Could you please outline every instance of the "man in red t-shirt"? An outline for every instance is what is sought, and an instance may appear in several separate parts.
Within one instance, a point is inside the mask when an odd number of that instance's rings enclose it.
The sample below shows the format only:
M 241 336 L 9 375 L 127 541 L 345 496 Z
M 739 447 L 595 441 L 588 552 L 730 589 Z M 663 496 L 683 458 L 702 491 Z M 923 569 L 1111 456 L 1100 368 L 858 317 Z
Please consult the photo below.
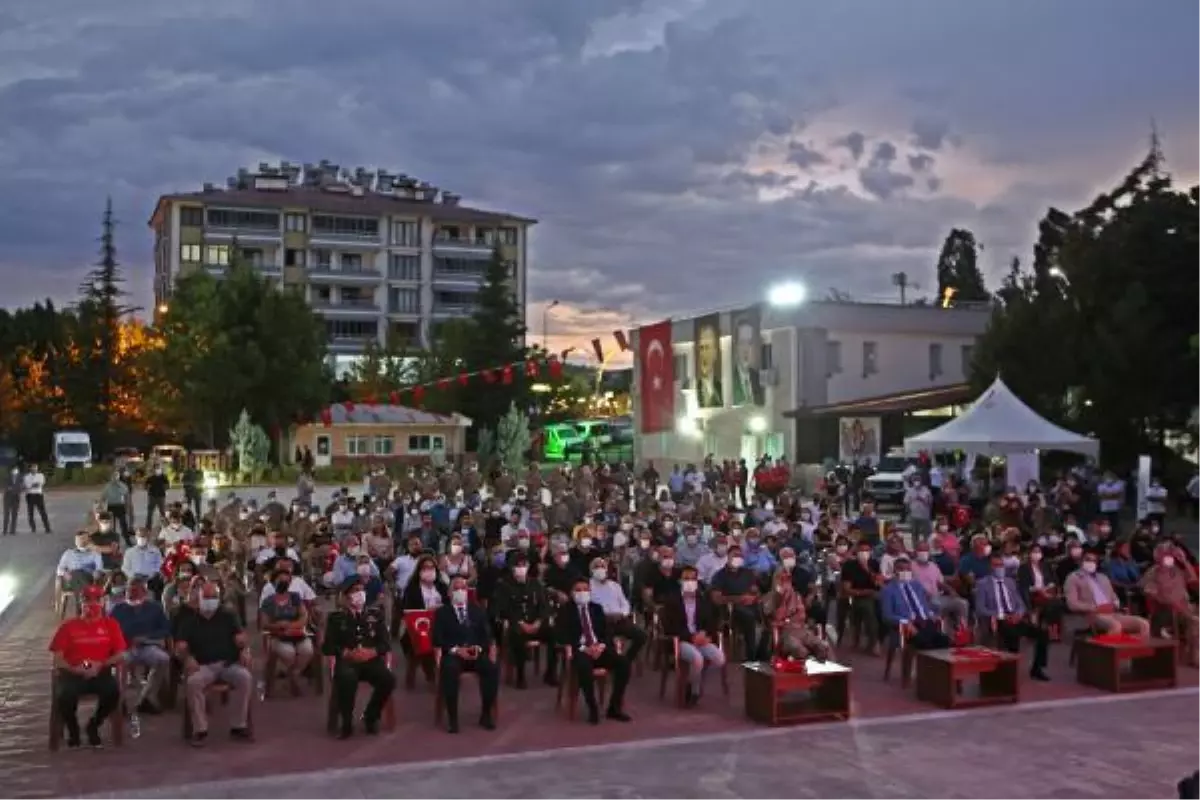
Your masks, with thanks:
M 119 706 L 120 688 L 112 668 L 123 659 L 127 646 L 119 624 L 104 613 L 104 591 L 99 585 L 90 585 L 83 590 L 83 616 L 62 621 L 49 646 L 57 671 L 57 695 L 54 699 L 68 734 L 67 747 L 80 747 L 80 730 L 77 718 L 77 709 L 80 696 L 93 695 L 99 699 L 96 711 L 86 726 L 88 745 L 95 748 L 102 746 L 99 730 L 105 720 Z

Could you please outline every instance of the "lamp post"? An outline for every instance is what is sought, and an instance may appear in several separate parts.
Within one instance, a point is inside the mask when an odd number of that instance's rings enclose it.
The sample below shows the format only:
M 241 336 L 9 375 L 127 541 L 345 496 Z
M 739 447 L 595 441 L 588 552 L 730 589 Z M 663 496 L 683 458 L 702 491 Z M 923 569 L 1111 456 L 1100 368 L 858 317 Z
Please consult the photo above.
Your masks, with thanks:
M 542 348 L 548 352 L 548 340 L 549 318 L 549 312 L 560 304 L 559 300 L 555 299 L 548 304 L 543 311 L 543 325 Z
M 803 304 L 807 298 L 807 289 L 803 283 L 796 281 L 786 281 L 770 287 L 767 293 L 767 301 L 769 305 L 776 307 L 795 307 Z

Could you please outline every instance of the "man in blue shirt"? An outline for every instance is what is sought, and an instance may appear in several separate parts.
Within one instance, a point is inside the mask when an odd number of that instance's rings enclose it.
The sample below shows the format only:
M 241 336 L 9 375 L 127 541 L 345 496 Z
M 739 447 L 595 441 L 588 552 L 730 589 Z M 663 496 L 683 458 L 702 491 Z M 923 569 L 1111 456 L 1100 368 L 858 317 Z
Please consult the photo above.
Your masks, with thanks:
M 990 558 L 992 547 L 984 535 L 976 535 L 972 540 L 972 549 L 961 557 L 958 570 L 960 575 L 969 582 L 981 580 L 991 574 L 991 563 Z
M 147 602 L 148 592 L 146 580 L 139 575 L 129 580 L 125 601 L 113 606 L 111 615 L 118 623 L 129 646 L 126 656 L 132 669 L 145 668 L 148 672 L 134 704 L 140 713 L 157 714 L 159 710 L 156 704 L 164 680 L 169 672 L 170 657 L 165 649 L 165 643 L 170 634 L 170 623 L 161 604 L 156 602 Z
M 765 575 L 773 573 L 777 566 L 777 560 L 767 547 L 763 546 L 760 533 L 755 529 L 746 534 L 744 554 L 746 567 L 759 575 Z
M 861 508 L 859 517 L 851 523 L 851 528 L 860 531 L 861 535 L 859 541 L 866 541 L 874 547 L 881 543 L 880 523 L 875 513 L 875 508 L 873 502 L 863 502 Z

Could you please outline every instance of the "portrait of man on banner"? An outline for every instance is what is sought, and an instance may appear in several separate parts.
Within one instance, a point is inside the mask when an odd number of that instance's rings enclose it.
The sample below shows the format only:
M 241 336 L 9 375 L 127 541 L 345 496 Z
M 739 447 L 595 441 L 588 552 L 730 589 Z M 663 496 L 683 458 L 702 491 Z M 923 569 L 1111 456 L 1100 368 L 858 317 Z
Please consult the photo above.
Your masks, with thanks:
M 756 306 L 731 313 L 733 406 L 749 405 L 758 406 L 764 405 L 764 394 L 761 371 L 762 342 L 760 309 Z
M 694 351 L 697 405 L 702 408 L 722 407 L 724 403 L 724 395 L 722 389 L 722 364 L 720 344 L 720 317 L 718 313 L 696 319 Z

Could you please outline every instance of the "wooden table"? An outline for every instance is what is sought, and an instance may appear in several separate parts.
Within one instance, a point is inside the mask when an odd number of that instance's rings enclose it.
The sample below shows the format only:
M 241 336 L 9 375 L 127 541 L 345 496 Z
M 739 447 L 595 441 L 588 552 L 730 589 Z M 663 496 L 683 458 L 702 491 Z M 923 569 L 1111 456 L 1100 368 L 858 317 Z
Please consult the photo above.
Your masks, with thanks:
M 1019 654 L 989 649 L 990 658 L 979 658 L 956 656 L 953 649 L 917 651 L 916 662 L 918 699 L 948 709 L 1015 703 L 1019 701 L 1019 671 L 1021 659 Z M 978 678 L 978 694 L 964 694 L 963 685 L 966 678 Z
M 809 659 L 803 672 L 777 671 L 767 662 L 750 662 L 743 664 L 745 710 L 750 719 L 769 726 L 788 725 L 819 721 L 844 720 L 851 716 L 850 681 L 852 671 L 849 667 L 831 662 L 817 662 Z
M 1079 683 L 1115 693 L 1132 692 L 1163 688 L 1174 688 L 1177 684 L 1176 642 L 1170 639 L 1155 638 L 1134 642 L 1109 642 L 1093 638 L 1080 640 L 1077 645 L 1077 679 Z

